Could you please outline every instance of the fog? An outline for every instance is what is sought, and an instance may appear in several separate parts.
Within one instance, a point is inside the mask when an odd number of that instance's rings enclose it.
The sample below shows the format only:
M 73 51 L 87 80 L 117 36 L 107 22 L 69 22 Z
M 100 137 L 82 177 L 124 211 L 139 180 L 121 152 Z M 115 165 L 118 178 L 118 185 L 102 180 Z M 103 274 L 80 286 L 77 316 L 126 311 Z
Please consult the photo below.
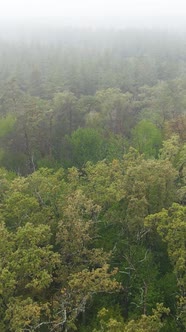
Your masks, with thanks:
M 158 16 L 171 16 L 175 15 L 180 16 L 184 16 L 186 8 L 185 0 L 145 0 L 85 0 L 10 0 L 1 1 L 0 10 L 0 17 L 15 17 L 19 18 L 26 17 L 47 17 L 51 16 L 56 17 L 68 17 L 75 18 L 78 16 L 86 19 L 86 17 L 91 17 L 98 18 L 96 17 L 115 16 L 124 17 L 131 16 Z
M 186 4 L 184 0 L 126 0 L 41 0 L 7 0 L 6 1 L 0 0 L 0 24 L 5 28 L 5 26 L 13 26 L 14 28 L 25 28 L 25 25 L 32 25 L 32 26 L 40 24 L 56 27 L 63 26 L 100 28 L 98 27 L 111 28 L 155 28 L 164 28 L 168 29 L 175 28 L 182 28 L 185 26 L 186 10 Z

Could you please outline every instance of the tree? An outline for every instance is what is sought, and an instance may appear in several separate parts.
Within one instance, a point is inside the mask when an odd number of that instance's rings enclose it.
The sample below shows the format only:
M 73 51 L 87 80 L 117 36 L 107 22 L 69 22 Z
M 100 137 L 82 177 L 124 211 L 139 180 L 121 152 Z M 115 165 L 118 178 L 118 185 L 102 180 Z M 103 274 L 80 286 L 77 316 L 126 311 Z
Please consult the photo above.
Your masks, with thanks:
M 118 89 L 113 89 L 109 89 L 103 90 L 97 92 L 95 97 L 99 105 L 100 119 L 100 124 L 101 128 L 104 128 L 106 132 L 110 131 L 115 134 L 120 134 L 127 137 L 129 136 L 129 131 L 133 124 L 134 119 L 134 115 L 132 105 L 132 95 L 129 93 L 124 94 Z
M 163 304 L 157 304 L 157 309 L 153 309 L 153 311 L 152 315 L 142 315 L 139 319 L 135 320 L 130 320 L 127 322 L 123 322 L 120 317 L 120 320 L 117 320 L 115 317 L 109 316 L 109 310 L 104 308 L 99 311 L 98 316 L 100 320 L 100 326 L 99 330 L 95 329 L 94 328 L 93 332 L 102 332 L 100 331 L 109 332 L 145 332 L 143 331 L 152 332 L 159 332 L 161 329 L 165 324 L 165 318 L 169 313 L 169 309 L 164 307 Z
M 2 194 L 1 210 L 0 245 L 0 263 L 1 326 L 3 332 L 14 330 L 18 332 L 22 330 L 34 331 L 39 330 L 44 326 L 49 329 L 69 331 L 76 326 L 76 321 L 80 314 L 85 312 L 86 305 L 96 293 L 115 292 L 120 290 L 120 284 L 113 278 L 118 270 L 109 268 L 108 262 L 110 258 L 110 254 L 95 246 L 94 241 L 97 232 L 96 225 L 97 219 L 101 208 L 91 200 L 87 198 L 79 188 L 75 190 L 72 184 L 67 185 L 62 169 L 56 172 L 52 170 L 42 169 L 24 178 L 15 178 Z
M 160 130 L 152 123 L 149 121 L 145 120 L 141 120 L 135 127 L 133 130 L 133 144 L 136 149 L 141 153 L 145 153 L 144 154 L 147 158 L 152 157 L 153 157 L 157 158 L 160 147 L 161 147 L 162 139 Z
M 80 128 L 73 132 L 71 136 L 68 140 L 70 144 L 71 156 L 70 161 L 73 165 L 77 167 L 81 167 L 84 166 L 87 161 L 89 161 L 95 163 L 99 160 L 103 159 L 105 155 L 104 150 L 105 141 L 101 134 L 97 130 L 89 128 Z
M 167 244 L 167 248 L 168 254 L 172 263 L 174 272 L 177 280 L 177 284 L 179 288 L 179 292 L 177 308 L 177 315 L 178 325 L 184 329 L 186 328 L 185 313 L 185 306 L 186 300 L 185 296 L 186 290 L 186 276 L 185 272 L 186 250 L 185 244 L 186 242 L 186 207 L 182 206 L 178 204 L 174 203 L 168 210 L 163 209 L 162 211 L 156 214 L 148 216 L 146 220 L 146 226 L 152 229 L 156 229 L 158 233 Z

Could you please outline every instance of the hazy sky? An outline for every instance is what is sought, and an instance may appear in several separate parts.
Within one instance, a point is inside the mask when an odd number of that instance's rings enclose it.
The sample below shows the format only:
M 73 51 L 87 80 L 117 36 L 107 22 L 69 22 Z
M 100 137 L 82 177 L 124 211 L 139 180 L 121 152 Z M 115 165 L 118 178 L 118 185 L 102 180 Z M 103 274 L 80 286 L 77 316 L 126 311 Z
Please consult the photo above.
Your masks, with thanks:
M 5 19 L 9 19 L 16 18 L 14 19 L 36 18 L 41 17 L 45 18 L 52 17 L 60 17 L 77 21 L 81 20 L 87 22 L 89 20 L 99 20 L 114 17 L 120 19 L 118 20 L 124 19 L 128 20 L 136 18 L 145 17 L 149 20 L 149 17 L 159 17 L 163 16 L 170 17 L 186 17 L 186 0 L 0 0 L 0 20 Z

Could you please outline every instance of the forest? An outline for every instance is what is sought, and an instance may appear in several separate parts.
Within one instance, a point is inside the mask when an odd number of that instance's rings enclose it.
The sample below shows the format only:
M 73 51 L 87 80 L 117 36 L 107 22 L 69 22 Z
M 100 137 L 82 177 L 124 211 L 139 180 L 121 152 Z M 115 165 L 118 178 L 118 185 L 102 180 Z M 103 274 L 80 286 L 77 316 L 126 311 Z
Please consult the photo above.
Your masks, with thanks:
M 186 45 L 183 33 L 152 30 L 122 30 L 64 29 L 58 31 L 34 33 L 33 37 L 26 35 L 19 39 L 14 36 L 0 37 L 0 332 L 8 332 L 179 332 L 186 331 Z

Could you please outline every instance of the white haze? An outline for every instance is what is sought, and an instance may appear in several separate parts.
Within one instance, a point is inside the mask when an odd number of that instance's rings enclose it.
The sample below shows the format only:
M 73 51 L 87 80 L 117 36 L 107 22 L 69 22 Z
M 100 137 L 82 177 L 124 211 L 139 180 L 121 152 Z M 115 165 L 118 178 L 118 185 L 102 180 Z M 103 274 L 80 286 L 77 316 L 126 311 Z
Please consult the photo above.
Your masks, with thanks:
M 26 22 L 36 22 L 57 25 L 65 25 L 87 27 L 110 27 L 114 28 L 131 27 L 169 27 L 167 28 L 181 27 L 185 25 L 186 17 L 186 0 L 101 0 L 0 0 L 0 21 L 14 24 Z

